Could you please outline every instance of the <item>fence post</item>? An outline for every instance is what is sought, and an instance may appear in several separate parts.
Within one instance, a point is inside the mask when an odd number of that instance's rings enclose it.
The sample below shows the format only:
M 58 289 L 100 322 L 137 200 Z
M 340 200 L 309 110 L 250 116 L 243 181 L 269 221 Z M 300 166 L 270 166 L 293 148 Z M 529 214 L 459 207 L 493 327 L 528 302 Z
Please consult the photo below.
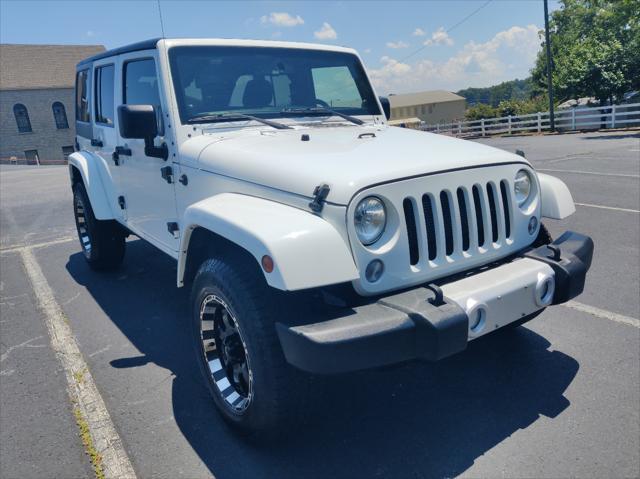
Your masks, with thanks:
M 437 123 L 436 126 L 436 132 L 439 133 L 440 133 L 440 123 Z
M 611 128 L 614 129 L 615 127 L 615 123 L 616 117 L 615 119 L 616 113 L 616 106 L 614 103 L 611 108 Z
M 510 114 L 508 117 L 508 133 L 511 134 L 512 134 L 512 118 Z
M 461 135 L 462 133 L 462 128 L 461 123 L 462 122 L 458 121 L 458 135 Z
M 541 133 L 541 112 L 537 112 L 537 132 L 540 133 Z
M 576 107 L 572 107 L 571 124 L 571 129 L 574 130 L 576 129 L 575 108 Z
M 485 135 L 485 121 L 483 117 L 481 120 L 481 136 L 484 137 Z

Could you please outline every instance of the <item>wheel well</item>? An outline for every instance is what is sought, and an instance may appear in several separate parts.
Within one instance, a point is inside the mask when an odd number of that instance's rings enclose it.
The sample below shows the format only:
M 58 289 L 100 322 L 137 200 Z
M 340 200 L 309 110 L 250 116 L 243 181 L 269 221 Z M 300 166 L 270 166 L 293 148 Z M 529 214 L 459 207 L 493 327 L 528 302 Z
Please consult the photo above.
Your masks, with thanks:
M 83 182 L 81 174 L 79 170 L 75 166 L 71 165 L 68 167 L 70 168 L 70 172 L 72 187 L 76 185 L 77 183 L 81 183 Z
M 244 248 L 225 238 L 202 227 L 197 227 L 191 234 L 187 250 L 187 256 L 183 281 L 185 285 L 190 284 L 193 280 L 201 264 L 206 260 L 215 256 L 229 258 L 236 262 L 251 266 L 264 278 L 258 263 L 253 255 Z

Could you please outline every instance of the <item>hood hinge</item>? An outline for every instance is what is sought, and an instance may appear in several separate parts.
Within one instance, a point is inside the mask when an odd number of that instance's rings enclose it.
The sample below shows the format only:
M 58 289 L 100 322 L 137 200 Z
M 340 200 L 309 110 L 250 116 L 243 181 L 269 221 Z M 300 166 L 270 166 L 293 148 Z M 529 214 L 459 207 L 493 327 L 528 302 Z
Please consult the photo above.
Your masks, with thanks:
M 313 201 L 309 203 L 309 206 L 313 212 L 318 213 L 322 211 L 324 203 L 330 191 L 330 186 L 327 184 L 321 184 L 316 186 L 313 193 L 314 197 Z

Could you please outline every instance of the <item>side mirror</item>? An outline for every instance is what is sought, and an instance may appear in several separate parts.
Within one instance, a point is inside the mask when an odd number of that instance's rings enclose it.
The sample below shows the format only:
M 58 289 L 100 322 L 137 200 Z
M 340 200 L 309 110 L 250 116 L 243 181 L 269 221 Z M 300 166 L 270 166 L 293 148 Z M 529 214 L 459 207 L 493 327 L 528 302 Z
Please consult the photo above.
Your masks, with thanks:
M 168 158 L 168 148 L 164 142 L 159 148 L 154 145 L 154 139 L 158 134 L 159 116 L 155 106 L 151 105 L 120 105 L 118 108 L 118 113 L 120 136 L 127 139 L 144 139 L 145 143 L 145 156 L 161 158 L 166 161 Z
M 156 137 L 158 133 L 157 116 L 154 105 L 120 105 L 118 108 L 119 128 L 121 137 L 129 139 L 152 139 Z
M 391 116 L 391 108 L 389 99 L 386 97 L 381 97 L 383 96 L 379 97 L 379 100 L 382 106 L 385 116 L 387 120 L 390 120 Z

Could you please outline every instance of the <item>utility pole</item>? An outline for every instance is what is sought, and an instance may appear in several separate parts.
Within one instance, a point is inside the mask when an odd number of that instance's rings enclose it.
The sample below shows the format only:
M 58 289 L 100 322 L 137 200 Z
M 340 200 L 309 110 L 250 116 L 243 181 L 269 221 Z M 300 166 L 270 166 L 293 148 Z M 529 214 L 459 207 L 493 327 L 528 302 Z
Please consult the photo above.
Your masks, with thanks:
M 548 0 L 544 0 L 545 29 L 546 58 L 547 70 L 548 96 L 549 98 L 549 109 L 550 131 L 555 131 L 554 105 L 553 96 L 552 73 L 552 58 L 549 27 L 548 12 Z

